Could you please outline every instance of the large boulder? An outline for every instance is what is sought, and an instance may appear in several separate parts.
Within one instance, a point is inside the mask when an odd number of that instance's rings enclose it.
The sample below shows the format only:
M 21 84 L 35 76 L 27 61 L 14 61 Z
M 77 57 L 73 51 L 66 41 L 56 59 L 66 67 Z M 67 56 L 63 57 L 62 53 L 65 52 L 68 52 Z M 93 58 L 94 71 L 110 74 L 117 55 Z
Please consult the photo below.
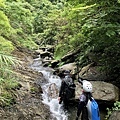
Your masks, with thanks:
M 110 117 L 109 120 L 120 120 L 120 110 L 116 110 L 118 111 L 114 111 Z
M 112 84 L 100 81 L 89 81 L 92 83 L 93 87 L 93 93 L 92 94 L 95 99 L 100 100 L 110 101 L 113 102 L 119 100 L 119 88 L 115 86 Z M 76 82 L 75 85 L 76 83 L 76 94 L 75 92 L 76 96 L 77 97 L 75 97 L 77 100 L 82 92 L 82 87 L 80 83 Z
M 64 65 L 60 67 L 59 66 L 59 71 L 70 70 L 72 75 L 73 74 L 74 74 L 77 68 L 75 61 L 74 63 L 69 63 Z
M 79 76 L 84 79 L 92 80 L 101 81 L 105 81 L 107 78 L 106 74 L 105 73 L 105 72 L 100 71 L 100 67 L 98 66 L 94 66 L 92 62 L 91 64 L 87 64 L 89 65 L 83 67 L 79 73 Z

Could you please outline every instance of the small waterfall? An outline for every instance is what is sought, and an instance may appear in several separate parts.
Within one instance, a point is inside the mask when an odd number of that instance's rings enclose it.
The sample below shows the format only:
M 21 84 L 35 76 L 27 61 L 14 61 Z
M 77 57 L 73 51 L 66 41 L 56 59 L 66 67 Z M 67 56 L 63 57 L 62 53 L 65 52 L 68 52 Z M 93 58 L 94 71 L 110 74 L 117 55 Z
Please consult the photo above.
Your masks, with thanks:
M 42 73 L 45 79 L 46 79 L 45 83 L 42 84 L 43 95 L 42 93 L 43 100 L 42 102 L 47 105 L 49 106 L 51 114 L 51 116 L 50 120 L 75 120 L 76 112 L 77 114 L 77 106 L 75 104 L 70 106 L 70 109 L 68 111 L 64 111 L 63 109 L 63 105 L 58 103 L 58 101 L 57 97 L 53 96 L 51 97 L 49 94 L 49 88 L 51 85 L 55 85 L 54 87 L 59 91 L 60 86 L 61 84 L 61 80 L 59 76 L 53 75 L 53 71 L 55 71 L 51 68 L 47 67 L 43 67 L 42 59 L 41 59 L 39 55 L 39 58 L 34 59 L 34 61 L 32 65 L 30 67 L 35 70 Z M 106 111 L 104 110 L 99 111 L 101 112 L 101 119 L 104 119 L 105 117 Z M 56 93 L 58 97 L 58 95 L 56 92 L 55 95 Z
M 43 99 L 43 103 L 49 106 L 51 114 L 51 116 L 50 120 L 68 120 L 68 115 L 67 111 L 64 111 L 63 109 L 63 105 L 61 104 L 59 104 L 58 99 L 58 93 L 54 93 L 56 94 L 56 97 L 51 98 L 51 96 L 49 96 L 49 88 L 51 85 L 55 85 L 55 87 L 57 90 L 58 92 L 61 84 L 61 80 L 59 76 L 53 75 L 53 69 L 48 67 L 43 67 L 42 64 L 42 60 L 39 58 L 37 58 L 37 60 L 36 58 L 31 66 L 31 68 L 37 71 L 42 73 L 47 82 L 42 85 L 43 94 L 42 95 Z
M 48 73 L 46 77 L 46 73 L 44 70 L 44 73 L 41 71 L 46 79 L 48 80 L 48 84 L 46 84 L 42 86 L 43 92 L 42 97 L 43 95 L 43 103 L 48 105 L 50 108 L 52 119 L 53 120 L 53 119 L 58 120 L 67 120 L 67 115 L 64 111 L 62 105 L 63 104 L 59 104 L 58 99 L 57 100 L 58 96 L 57 94 L 57 97 L 57 98 L 49 98 L 48 94 L 48 90 L 47 92 L 49 85 L 53 84 L 52 83 L 56 85 L 58 90 L 59 90 L 61 82 L 60 76 L 59 78 L 58 76 Z

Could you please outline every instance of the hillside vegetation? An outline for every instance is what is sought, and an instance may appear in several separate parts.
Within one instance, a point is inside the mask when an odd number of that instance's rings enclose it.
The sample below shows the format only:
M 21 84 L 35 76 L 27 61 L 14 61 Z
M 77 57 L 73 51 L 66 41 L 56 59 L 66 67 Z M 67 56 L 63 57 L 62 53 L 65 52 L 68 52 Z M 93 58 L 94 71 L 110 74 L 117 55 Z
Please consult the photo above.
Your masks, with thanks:
M 78 62 L 80 67 L 82 67 L 92 62 L 99 66 L 100 66 L 100 70 L 104 70 L 110 81 L 114 81 L 119 84 L 120 76 L 119 77 L 120 69 L 120 39 L 119 41 L 120 35 L 120 1 L 118 0 L 57 0 L 0 0 L 0 77 L 0 99 L 1 105 L 10 105 L 13 101 L 12 96 L 9 91 L 18 85 L 16 81 L 16 76 L 12 70 L 13 66 L 17 63 L 19 63 L 12 53 L 16 50 L 20 48 L 26 48 L 29 50 L 36 50 L 41 46 L 49 44 L 51 45 L 55 45 L 54 58 L 59 60 L 66 54 L 72 51 L 76 51 L 78 49 L 82 50 L 75 59 L 76 62 Z

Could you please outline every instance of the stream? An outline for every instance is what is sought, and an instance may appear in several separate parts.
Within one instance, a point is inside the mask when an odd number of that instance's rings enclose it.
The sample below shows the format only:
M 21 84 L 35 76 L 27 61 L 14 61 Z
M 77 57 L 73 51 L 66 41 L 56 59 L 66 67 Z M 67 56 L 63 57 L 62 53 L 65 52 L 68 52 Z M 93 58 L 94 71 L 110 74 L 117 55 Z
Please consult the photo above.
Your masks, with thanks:
M 30 66 L 32 69 L 42 73 L 44 78 L 45 78 L 45 79 L 44 83 L 41 83 L 42 90 L 43 92 L 42 96 L 43 100 L 42 102 L 46 105 L 49 106 L 50 112 L 51 114 L 49 120 L 75 120 L 76 115 L 77 111 L 77 104 L 73 103 L 69 105 L 69 108 L 66 112 L 63 108 L 63 104 L 59 104 L 58 97 L 58 93 L 60 88 L 61 82 L 61 78 L 58 76 L 53 74 L 54 71 L 55 70 L 49 67 L 43 67 L 42 60 L 40 57 L 35 59 L 34 60 L 34 61 L 32 65 Z M 105 110 L 105 109 L 101 111 L 101 120 L 103 120 L 105 118 L 105 114 L 106 114 L 104 110 Z
M 49 106 L 51 115 L 49 119 L 50 120 L 74 120 L 76 115 L 76 108 L 78 107 L 71 105 L 71 106 L 68 111 L 64 111 L 63 108 L 63 104 L 59 104 L 58 97 L 58 93 L 60 88 L 61 82 L 61 78 L 58 76 L 53 74 L 53 69 L 49 67 L 44 67 L 42 66 L 42 62 L 41 58 L 36 58 L 33 63 L 31 67 L 33 69 L 37 71 L 42 73 L 44 78 L 45 78 L 46 81 L 44 83 L 40 83 L 43 85 L 41 85 L 43 92 L 42 96 L 43 100 L 42 102 L 47 105 Z

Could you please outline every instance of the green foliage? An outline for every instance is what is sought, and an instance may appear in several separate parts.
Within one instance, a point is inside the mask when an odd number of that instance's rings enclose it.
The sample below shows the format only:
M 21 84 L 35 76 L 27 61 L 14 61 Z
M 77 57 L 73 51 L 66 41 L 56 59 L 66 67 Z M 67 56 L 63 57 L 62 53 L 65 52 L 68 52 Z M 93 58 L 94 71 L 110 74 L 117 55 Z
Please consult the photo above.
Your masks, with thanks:
M 107 74 L 110 78 L 111 79 L 118 79 L 119 81 L 119 75 L 120 69 L 119 71 L 120 65 L 119 63 L 120 59 L 120 51 L 118 46 L 120 45 L 119 39 L 120 35 L 120 30 L 119 32 L 120 24 L 120 4 L 116 1 L 112 1 L 108 0 L 104 1 L 97 1 L 99 0 L 91 1 L 87 0 L 85 1 L 81 1 L 82 4 L 78 4 L 78 1 L 74 1 L 77 3 L 75 4 L 70 3 L 75 6 L 71 6 L 68 8 L 66 8 L 64 12 L 65 18 L 67 20 L 67 24 L 64 25 L 64 27 L 61 27 L 61 34 L 63 30 L 65 35 L 67 32 L 67 36 L 63 38 L 63 42 L 62 39 L 59 45 L 64 46 L 63 50 L 65 48 L 64 43 L 65 44 L 70 46 L 68 51 L 69 51 L 74 48 L 78 48 L 78 46 L 81 50 L 81 52 L 77 58 L 82 66 L 89 63 L 90 62 L 94 62 L 102 66 L 102 68 Z M 57 48 L 57 54 L 56 53 L 55 55 L 57 59 L 57 55 L 58 54 L 59 57 L 59 53 Z M 59 37 L 55 38 L 58 39 L 58 38 Z
M 11 70 L 11 65 L 14 66 L 12 65 L 16 66 L 19 62 L 17 59 L 11 56 L 3 54 L 4 53 L 0 53 L 0 77 L 1 75 L 0 82 L 0 106 L 6 106 L 6 105 L 8 106 L 14 102 L 14 100 L 11 92 L 10 91 L 10 90 L 18 87 L 18 82 L 15 80 L 17 79 L 14 74 L 16 74 L 12 71 L 14 70 Z
M 66 44 L 62 45 L 64 44 L 59 44 L 58 46 L 57 44 L 55 51 L 54 56 L 56 60 L 60 60 L 65 54 L 66 56 L 66 53 L 70 52 L 68 51 L 70 48 L 70 46 Z
M 13 93 L 11 92 L 14 88 L 15 89 L 19 87 L 18 81 L 17 83 L 16 78 L 14 81 L 13 77 L 14 79 L 13 75 L 11 73 L 10 75 L 12 75 L 11 78 L 10 76 L 8 80 L 8 76 L 5 78 L 0 78 L 0 106 L 9 106 L 14 103 Z
M 71 46 L 72 44 L 73 48 L 77 49 L 76 48 L 76 47 L 79 48 L 81 46 L 82 42 L 83 40 L 84 42 L 85 37 L 80 33 L 76 33 L 76 34 L 72 36 L 74 37 L 71 37 L 69 42 Z
M 4 10 L 4 11 L 7 15 L 8 17 L 9 15 L 10 22 L 14 32 L 11 34 L 11 38 L 9 38 L 12 42 L 17 43 L 17 46 L 21 46 L 26 47 L 30 49 L 37 49 L 38 47 L 34 41 L 32 34 L 33 34 L 34 26 L 33 28 L 34 16 L 34 7 L 27 2 L 23 1 L 24 2 L 18 1 L 14 1 L 10 2 L 8 1 L 6 2 L 6 6 Z
M 10 79 L 5 81 L 4 84 L 4 88 L 8 90 L 12 90 L 13 89 L 18 88 L 19 85 L 16 79 L 14 78 L 13 80 L 12 78 Z
M 4 4 L 4 0 L 0 0 L 0 6 L 1 8 L 5 6 Z
M 117 6 L 115 7 L 106 8 L 108 9 L 105 12 L 104 9 L 99 13 L 99 11 L 95 16 L 94 14 L 95 18 L 93 16 L 92 18 L 90 17 L 87 21 L 87 23 L 83 24 L 83 29 L 82 33 L 86 36 L 87 36 L 88 41 L 84 48 L 89 48 L 89 45 L 92 49 L 91 48 L 90 53 L 94 54 L 95 56 L 99 58 L 99 61 L 94 61 L 96 62 L 105 66 L 106 66 L 105 68 L 107 71 L 109 75 L 109 73 L 116 74 L 114 73 L 113 72 L 113 68 L 116 73 L 119 67 L 118 62 L 119 58 L 120 59 L 118 55 L 114 54 L 114 52 L 116 52 L 120 55 L 119 50 L 117 46 L 119 45 L 119 39 L 118 41 L 119 31 L 118 33 L 120 25 L 118 21 L 119 21 L 120 18 L 118 17 L 120 10 Z M 115 47 L 116 45 L 116 49 L 112 49 Z M 116 68 L 114 67 L 112 66 L 116 66 Z M 93 58 L 92 60 L 94 60 Z M 117 67 L 116 65 L 117 63 Z M 118 14 L 115 14 L 116 13 Z M 112 55 L 114 56 L 111 56 Z
M 5 54 L 2 50 L 0 53 L 0 77 L 1 75 L 0 80 L 0 105 L 3 106 L 4 106 L 12 104 L 14 100 L 13 101 L 12 93 L 9 91 L 7 91 L 17 87 L 18 86 L 18 82 L 14 80 L 15 77 L 13 71 L 11 70 L 11 66 L 15 66 L 19 64 L 19 61 L 15 58 L 10 55 Z
M 14 65 L 21 63 L 16 59 L 18 58 L 13 57 L 13 56 L 2 53 L 0 53 L 0 65 L 1 69 L 5 67 L 5 66 L 9 67 L 9 66 L 13 65 L 16 66 Z
M 14 50 L 14 46 L 13 46 L 12 42 L 5 39 L 1 36 L 0 37 L 0 51 L 1 51 L 8 54 L 12 52 Z
M 3 35 L 7 36 L 10 32 L 11 28 L 11 27 L 9 23 L 9 21 L 6 15 L 1 11 L 0 12 L 0 36 Z
M 27 36 L 27 39 L 21 38 L 19 38 L 19 43 L 24 47 L 30 49 L 37 49 L 38 47 L 38 46 L 32 39 L 32 38 Z
M 9 92 L 5 91 L 2 93 L 1 92 L 0 99 L 0 106 L 4 107 L 5 106 L 10 106 L 14 101 L 13 97 L 12 96 Z
M 25 47 L 30 49 L 34 49 L 34 50 L 38 48 L 38 46 L 33 40 L 29 39 L 25 41 L 24 40 L 22 44 L 24 45 L 22 46 L 26 46 Z
M 51 44 L 56 46 L 54 55 L 55 59 L 59 60 L 65 55 L 71 51 L 74 50 L 80 49 L 81 51 L 75 61 L 78 61 L 81 66 L 83 66 L 89 63 L 94 62 L 102 66 L 102 70 L 104 70 L 111 79 L 115 79 L 119 81 L 120 79 L 119 75 L 120 71 L 120 52 L 119 48 L 120 44 L 119 37 L 120 39 L 120 0 L 66 0 L 68 1 L 60 0 L 8 0 L 6 1 L 0 0 L 0 60 L 0 74 L 2 77 L 0 80 L 1 82 L 7 79 L 7 75 L 10 77 L 11 70 L 8 69 L 9 67 L 14 65 L 14 61 L 12 57 L 8 56 L 14 49 L 13 42 L 15 45 L 25 47 L 29 49 L 37 49 L 38 47 L 37 43 L 41 45 Z M 4 71 L 9 71 L 7 73 Z
M 114 111 L 120 110 L 120 102 L 118 101 L 117 100 L 114 104 L 114 106 L 110 109 L 111 108 L 107 108 L 107 114 L 105 120 L 108 120 L 111 115 Z
M 13 71 L 11 69 L 11 65 L 12 67 L 15 66 L 20 65 L 20 61 L 18 60 L 16 60 L 18 59 L 10 55 L 8 55 L 4 53 L 1 53 L 0 51 L 0 74 L 1 78 L 6 79 L 7 79 L 13 75 Z
M 35 87 L 31 87 L 30 91 L 31 89 L 31 92 L 35 92 L 37 88 Z
M 29 34 L 33 32 L 33 27 L 32 23 L 34 18 L 33 19 L 32 13 L 33 12 L 31 12 L 33 8 L 29 3 L 25 2 L 24 3 L 20 2 L 16 2 L 12 1 L 14 2 L 6 2 L 6 5 L 5 12 L 10 19 L 10 22 L 12 26 L 14 29 L 18 29 L 22 28 L 22 29 L 24 32 L 25 33 Z
M 58 31 L 57 30 L 56 23 L 57 25 L 56 20 L 59 15 L 60 9 L 64 9 L 63 8 L 61 5 L 61 7 L 57 4 L 59 3 L 54 3 L 53 5 L 50 1 L 46 0 L 44 1 L 42 0 L 40 4 L 39 2 L 40 6 L 39 9 L 35 12 L 37 13 L 35 18 L 34 21 L 34 25 L 35 29 L 34 30 L 35 34 L 39 34 L 35 36 L 38 38 L 36 39 L 37 43 L 41 44 L 39 45 L 47 44 L 51 44 L 51 45 L 55 44 L 57 40 L 56 39 L 56 35 Z M 61 3 L 62 6 L 63 4 Z
M 0 105 L 3 106 L 9 105 L 13 103 L 14 101 L 13 96 L 11 90 L 17 87 L 18 86 L 18 82 L 16 81 L 17 77 L 13 75 L 16 74 L 13 72 L 12 67 L 14 67 L 20 63 L 15 57 L 12 57 L 11 52 L 16 48 L 12 45 L 17 45 L 16 47 L 21 46 L 26 47 L 30 49 L 37 49 L 38 47 L 34 41 L 32 39 L 33 35 L 32 37 L 34 26 L 33 28 L 34 17 L 35 13 L 33 12 L 34 8 L 33 6 L 32 6 L 27 2 L 19 0 L 19 1 L 8 0 L 3 2 L 4 1 L 0 0 L 0 77 L 1 75 L 0 82 Z

